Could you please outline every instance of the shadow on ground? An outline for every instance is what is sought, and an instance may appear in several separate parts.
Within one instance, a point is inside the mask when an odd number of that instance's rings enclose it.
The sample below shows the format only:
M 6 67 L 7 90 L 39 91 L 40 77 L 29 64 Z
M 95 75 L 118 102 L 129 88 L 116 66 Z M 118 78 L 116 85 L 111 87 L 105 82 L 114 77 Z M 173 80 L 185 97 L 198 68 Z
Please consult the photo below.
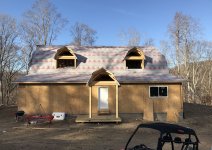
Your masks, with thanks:
M 41 150 L 46 149 L 77 150 L 81 149 L 92 150 L 119 150 L 124 147 L 129 137 L 132 133 L 137 125 L 143 122 L 137 120 L 130 122 L 118 124 L 113 124 L 109 123 L 105 124 L 101 123 L 101 124 L 96 123 L 86 124 L 81 123 L 77 125 L 74 121 L 74 118 L 70 118 L 64 121 L 60 122 L 54 122 L 49 129 L 48 124 L 44 123 L 45 124 L 32 125 L 27 127 L 23 121 L 19 122 L 15 122 L 15 113 L 17 109 L 16 107 L 9 107 L 5 108 L 0 108 L 0 150 L 13 150 L 18 149 L 26 150 L 30 149 L 32 150 L 37 149 Z M 177 124 L 189 127 L 195 129 L 199 137 L 201 143 L 200 146 L 200 150 L 209 150 L 212 145 L 212 107 L 199 105 L 195 104 L 190 104 L 184 103 L 184 109 L 185 119 Z M 138 136 L 139 140 L 146 139 L 144 140 L 152 141 L 155 135 L 148 132 L 142 134 L 145 136 Z

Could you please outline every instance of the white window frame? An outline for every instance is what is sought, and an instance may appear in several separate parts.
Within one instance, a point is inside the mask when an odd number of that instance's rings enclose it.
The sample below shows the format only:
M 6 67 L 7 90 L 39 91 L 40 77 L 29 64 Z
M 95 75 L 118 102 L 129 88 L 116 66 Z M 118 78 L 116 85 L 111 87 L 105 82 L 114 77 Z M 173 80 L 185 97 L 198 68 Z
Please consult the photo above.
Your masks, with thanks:
M 167 98 L 169 94 L 168 93 L 169 93 L 168 86 L 160 85 L 152 85 L 154 86 L 149 86 L 149 98 Z M 150 93 L 150 88 L 153 87 L 158 87 L 158 95 L 159 93 L 159 87 L 166 87 L 167 88 L 167 96 L 151 96 Z

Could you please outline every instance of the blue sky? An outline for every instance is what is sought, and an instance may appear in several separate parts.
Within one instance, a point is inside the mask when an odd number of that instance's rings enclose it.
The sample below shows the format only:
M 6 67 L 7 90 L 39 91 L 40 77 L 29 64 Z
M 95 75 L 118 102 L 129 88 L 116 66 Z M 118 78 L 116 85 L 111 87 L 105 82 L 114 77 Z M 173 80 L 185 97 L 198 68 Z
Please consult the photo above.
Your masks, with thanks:
M 135 28 L 141 33 L 144 38 L 153 38 L 156 45 L 159 46 L 160 40 L 168 40 L 167 28 L 174 16 L 177 11 L 180 11 L 187 15 L 189 15 L 193 17 L 200 22 L 204 34 L 203 37 L 206 40 L 212 41 L 212 0 L 103 0 L 51 0 L 55 5 L 62 16 L 69 20 L 69 24 L 63 30 L 59 35 L 57 39 L 53 44 L 66 44 L 71 41 L 70 32 L 70 26 L 77 22 L 81 22 L 87 24 L 96 30 L 98 38 L 95 45 L 121 45 L 122 43 L 118 35 L 122 30 L 126 30 L 129 28 Z M 31 8 L 31 6 L 34 1 L 32 0 L 0 0 L 0 13 L 8 14 L 14 17 L 18 20 L 20 20 L 22 16 L 23 12 Z

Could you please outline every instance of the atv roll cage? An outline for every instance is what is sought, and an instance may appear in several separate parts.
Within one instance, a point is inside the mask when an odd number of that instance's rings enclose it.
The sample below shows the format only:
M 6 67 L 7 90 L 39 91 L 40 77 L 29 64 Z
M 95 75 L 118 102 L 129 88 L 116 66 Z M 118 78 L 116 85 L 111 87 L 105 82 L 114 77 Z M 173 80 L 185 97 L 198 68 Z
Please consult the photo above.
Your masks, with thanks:
M 158 130 L 160 133 L 160 137 L 159 135 L 157 146 L 157 150 L 163 150 L 163 147 L 165 143 L 170 143 L 172 148 L 172 150 L 174 150 L 174 144 L 181 144 L 181 150 L 187 150 L 189 147 L 189 150 L 192 146 L 192 150 L 198 150 L 199 139 L 198 138 L 194 130 L 190 128 L 185 127 L 173 124 L 163 123 L 150 123 L 146 124 L 141 124 L 137 126 L 137 127 L 129 139 L 125 147 L 125 150 L 151 150 L 151 148 L 149 148 L 145 145 L 143 144 L 137 145 L 132 148 L 128 148 L 128 146 L 134 136 L 138 130 L 138 129 L 142 128 L 146 128 Z M 184 140 L 183 140 L 179 137 L 177 137 L 173 138 L 172 134 L 181 134 L 188 135 L 188 137 Z M 193 136 L 194 138 L 191 137 Z

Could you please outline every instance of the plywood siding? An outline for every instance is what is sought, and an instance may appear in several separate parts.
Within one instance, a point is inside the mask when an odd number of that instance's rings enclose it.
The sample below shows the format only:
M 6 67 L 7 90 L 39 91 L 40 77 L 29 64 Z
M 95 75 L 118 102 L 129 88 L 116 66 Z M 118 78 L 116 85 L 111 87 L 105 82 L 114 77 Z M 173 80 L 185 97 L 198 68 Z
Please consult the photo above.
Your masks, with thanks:
M 33 113 L 42 112 L 39 106 L 40 103 L 45 111 L 49 113 L 56 112 L 54 111 L 64 112 L 72 114 L 88 114 L 89 110 L 89 87 L 84 84 L 70 84 L 72 85 L 64 84 L 23 84 L 19 86 L 18 104 L 19 108 L 24 110 L 28 113 Z M 177 121 L 179 112 L 182 112 L 183 110 L 182 106 L 183 102 L 181 94 L 181 84 L 157 84 L 158 85 L 168 86 L 168 97 L 162 98 L 149 98 L 149 86 L 154 86 L 155 84 L 121 84 L 118 89 L 119 93 L 119 100 L 118 98 L 119 106 L 119 113 L 143 113 L 152 114 L 152 110 L 155 113 L 167 112 L 167 121 Z M 92 114 L 98 114 L 98 91 L 99 87 L 109 87 L 109 96 L 108 100 L 109 104 L 109 109 L 110 113 L 115 114 L 116 108 L 116 89 L 115 85 L 110 85 L 106 86 L 92 86 Z
M 151 118 L 147 117 L 151 120 L 153 119 L 151 113 L 152 115 L 152 111 L 155 113 L 159 113 L 163 112 L 167 113 L 167 120 L 170 121 L 178 121 L 179 116 L 179 112 L 183 112 L 183 102 L 181 94 L 181 84 L 122 84 L 119 88 L 119 113 L 145 113 L 148 115 L 146 116 L 151 116 Z M 160 98 L 150 98 L 149 95 L 149 86 L 156 86 L 154 85 L 163 86 L 167 86 L 168 88 L 168 97 Z M 149 106 L 152 105 L 154 106 Z
M 180 85 L 176 85 L 174 86 L 170 86 L 169 89 L 169 102 L 167 108 L 167 119 L 170 121 L 176 121 L 174 122 L 178 121 L 179 117 L 179 112 L 183 112 L 182 104 L 183 102 L 181 95 L 181 87 Z
M 85 86 L 87 85 L 77 85 L 79 84 L 71 85 L 62 85 L 64 84 L 57 85 L 53 84 L 47 85 L 34 84 L 31 84 L 27 85 L 20 85 L 19 88 L 19 92 L 22 94 L 19 94 L 18 99 L 18 103 L 19 107 L 28 113 L 42 113 L 43 111 L 41 107 L 40 109 L 40 104 L 47 113 L 50 113 L 58 111 L 59 112 L 66 112 L 72 114 L 88 114 L 88 102 L 89 94 L 88 87 Z
M 26 93 L 25 95 L 26 90 L 24 85 L 18 87 L 17 97 L 17 101 L 18 109 L 21 110 L 25 110 L 26 106 L 26 97 L 25 99 Z
M 144 86 L 138 84 L 134 84 L 128 85 L 130 84 L 124 84 L 123 86 L 122 84 L 120 88 L 119 86 L 119 113 L 143 113 L 144 106 L 144 95 L 143 91 Z

